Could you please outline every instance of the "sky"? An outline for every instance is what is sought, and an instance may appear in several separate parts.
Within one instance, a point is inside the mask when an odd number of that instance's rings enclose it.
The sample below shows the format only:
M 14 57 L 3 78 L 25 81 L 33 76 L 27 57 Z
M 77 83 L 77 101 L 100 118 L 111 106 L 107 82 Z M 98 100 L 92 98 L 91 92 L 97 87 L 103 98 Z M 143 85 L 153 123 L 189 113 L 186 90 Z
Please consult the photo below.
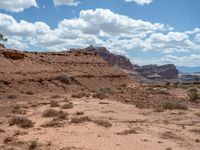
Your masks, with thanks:
M 191 67 L 200 66 L 200 0 L 0 0 L 0 33 L 3 33 L 9 40 L 4 44 L 9 48 L 31 51 L 53 51 L 68 50 L 71 48 L 83 48 L 92 45 L 99 47 L 105 47 L 111 52 L 127 56 L 134 64 L 144 65 L 151 64 L 174 64 L 177 66 L 186 66 Z

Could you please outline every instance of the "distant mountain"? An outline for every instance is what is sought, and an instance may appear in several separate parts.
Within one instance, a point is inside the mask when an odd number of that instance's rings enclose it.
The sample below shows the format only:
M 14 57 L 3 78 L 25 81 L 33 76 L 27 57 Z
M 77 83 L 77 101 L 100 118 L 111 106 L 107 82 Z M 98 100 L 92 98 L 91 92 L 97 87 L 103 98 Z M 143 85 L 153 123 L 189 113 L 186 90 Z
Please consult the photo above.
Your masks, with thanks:
M 149 79 L 176 79 L 178 76 L 178 71 L 174 65 L 172 64 L 163 65 L 161 66 L 155 65 L 139 66 L 135 64 L 132 64 L 130 60 L 126 57 L 124 56 L 118 55 L 111 53 L 104 47 L 93 47 L 91 44 L 91 46 L 84 49 L 81 49 L 81 51 L 90 52 L 94 53 L 101 57 L 105 60 L 111 65 L 123 69 L 124 72 L 125 70 L 132 74 L 133 73 Z
M 177 68 L 180 72 L 185 73 L 195 73 L 200 72 L 200 66 L 198 67 L 191 67 L 181 66 L 177 66 Z

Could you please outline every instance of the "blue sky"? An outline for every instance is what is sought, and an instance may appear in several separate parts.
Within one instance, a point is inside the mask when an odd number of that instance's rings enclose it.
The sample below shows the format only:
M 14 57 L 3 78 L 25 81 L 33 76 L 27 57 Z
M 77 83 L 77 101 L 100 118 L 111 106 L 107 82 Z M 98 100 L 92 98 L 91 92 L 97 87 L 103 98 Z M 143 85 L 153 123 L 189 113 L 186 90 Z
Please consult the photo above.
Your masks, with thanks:
M 55 50 L 66 50 L 70 48 L 85 47 L 91 44 L 95 46 L 102 46 L 107 47 L 112 52 L 125 55 L 130 58 L 133 62 L 141 65 L 150 64 L 161 64 L 172 63 L 178 66 L 200 66 L 200 17 L 199 19 L 200 4 L 200 0 L 44 0 L 0 0 L 0 32 L 6 35 L 9 39 L 5 46 L 16 49 L 40 51 Z

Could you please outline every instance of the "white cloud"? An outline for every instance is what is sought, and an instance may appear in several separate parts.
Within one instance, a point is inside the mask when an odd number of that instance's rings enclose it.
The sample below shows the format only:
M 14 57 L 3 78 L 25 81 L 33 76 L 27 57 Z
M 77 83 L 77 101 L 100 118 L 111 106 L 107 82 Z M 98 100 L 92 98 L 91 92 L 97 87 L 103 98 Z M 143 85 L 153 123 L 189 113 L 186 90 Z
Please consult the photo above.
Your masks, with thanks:
M 73 30 L 81 30 L 83 33 L 88 34 L 98 35 L 102 34 L 105 36 L 123 36 L 129 37 L 127 36 L 134 37 L 145 37 L 146 35 L 147 34 L 152 33 L 158 30 L 164 30 L 164 27 L 165 28 L 163 24 L 155 23 L 154 24 L 140 20 L 135 20 L 123 15 L 118 15 L 107 9 L 97 9 L 95 10 L 85 10 L 80 12 L 80 17 L 77 19 L 72 19 L 68 20 L 66 19 L 61 22 L 59 26 L 62 28 L 65 28 Z
M 126 16 L 117 14 L 107 9 L 98 9 L 94 10 L 82 10 L 78 18 L 66 19 L 59 22 L 56 28 L 52 29 L 49 26 L 43 22 L 36 22 L 32 23 L 24 20 L 17 21 L 11 16 L 4 14 L 0 14 L 0 32 L 4 34 L 8 37 L 8 41 L 7 46 L 14 48 L 24 49 L 28 49 L 31 47 L 35 47 L 41 50 L 66 50 L 70 48 L 76 48 L 85 47 L 92 44 L 96 46 L 102 46 L 106 47 L 114 52 L 124 54 L 129 51 L 139 50 L 148 51 L 157 51 L 171 54 L 180 52 L 197 53 L 200 51 L 200 33 L 198 28 L 190 31 L 181 32 L 171 31 L 171 27 L 169 25 L 165 25 L 161 23 L 153 23 L 146 21 L 133 19 Z M 163 62 L 170 59 L 168 57 L 159 61 Z M 189 65 L 194 65 L 189 62 L 186 61 Z M 149 60 L 147 61 L 151 62 L 154 60 Z M 178 64 L 180 62 L 175 62 Z M 168 54 L 164 54 L 168 56 Z M 195 60 L 199 58 L 195 58 Z
M 15 12 L 21 12 L 25 9 L 32 7 L 37 7 L 37 5 L 36 0 L 1 0 L 0 3 L 0 9 L 4 9 L 8 11 Z
M 184 66 L 193 67 L 200 66 L 200 55 L 195 55 L 181 56 L 183 57 L 171 55 L 167 55 L 165 56 L 164 56 L 160 58 L 142 59 L 144 58 L 135 58 L 134 57 L 133 62 L 139 64 L 139 65 L 156 64 L 160 65 L 169 64 L 175 64 L 177 66 Z
M 71 6 L 77 6 L 81 3 L 79 1 L 75 0 L 53 0 L 55 6 L 60 6 L 64 5 Z
M 139 5 L 143 6 L 144 5 L 149 4 L 154 1 L 152 0 L 124 0 L 127 2 L 134 2 Z
M 10 40 L 8 40 L 6 44 L 5 42 L 6 46 L 10 47 L 9 48 L 22 50 L 28 48 L 28 45 L 24 42 L 22 38 L 14 36 L 10 37 L 7 38 Z

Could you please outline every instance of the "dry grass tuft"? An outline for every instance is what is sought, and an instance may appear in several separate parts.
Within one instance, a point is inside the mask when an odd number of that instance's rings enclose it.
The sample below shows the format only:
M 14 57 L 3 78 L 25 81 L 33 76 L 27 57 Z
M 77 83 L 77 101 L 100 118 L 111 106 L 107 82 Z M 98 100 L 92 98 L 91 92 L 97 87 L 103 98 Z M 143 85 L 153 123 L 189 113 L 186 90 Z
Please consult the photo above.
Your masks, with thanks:
M 60 112 L 56 110 L 52 109 L 48 109 L 44 111 L 42 115 L 44 117 L 54 117 L 59 116 Z
M 9 123 L 10 126 L 15 125 L 17 125 L 21 127 L 22 128 L 28 128 L 33 127 L 34 123 L 30 120 L 24 117 L 23 117 L 16 116 L 12 118 Z
M 57 80 L 58 80 L 63 83 L 66 84 L 71 84 L 71 79 L 68 75 L 64 74 L 59 76 L 58 75 Z
M 50 107 L 59 107 L 60 106 L 58 102 L 56 101 L 51 101 L 50 103 Z
M 18 96 L 11 94 L 13 95 L 8 95 L 7 98 L 10 99 L 16 99 L 17 97 Z
M 36 149 L 37 145 L 37 141 L 35 140 L 31 142 L 29 146 L 29 150 L 31 150 Z
M 162 104 L 162 108 L 165 110 L 186 110 L 189 108 L 184 104 L 176 102 L 167 101 Z
M 75 117 L 71 118 L 71 123 L 79 123 L 88 122 L 92 121 L 89 117 L 85 116 L 81 117 Z
M 112 125 L 112 124 L 107 121 L 103 120 L 94 120 L 93 122 L 98 125 L 104 127 L 108 128 L 113 126 Z
M 60 108 L 65 109 L 69 109 L 73 108 L 73 103 L 67 103 L 65 104 Z

